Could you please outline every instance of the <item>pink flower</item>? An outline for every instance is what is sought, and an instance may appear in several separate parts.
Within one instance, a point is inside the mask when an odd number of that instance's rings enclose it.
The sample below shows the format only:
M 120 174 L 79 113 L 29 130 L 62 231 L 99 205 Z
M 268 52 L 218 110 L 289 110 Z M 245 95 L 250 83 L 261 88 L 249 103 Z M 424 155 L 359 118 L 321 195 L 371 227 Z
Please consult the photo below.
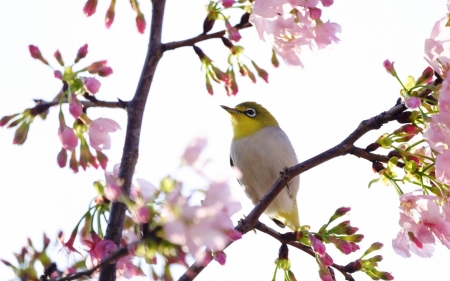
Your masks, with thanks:
M 138 12 L 138 16 L 136 18 L 136 23 L 138 30 L 139 33 L 143 34 L 145 31 L 146 26 L 146 22 L 143 14 L 139 13 Z
M 75 149 L 78 145 L 78 139 L 73 130 L 74 129 L 67 127 L 69 126 L 63 126 L 65 127 L 60 127 L 58 130 L 58 134 L 61 142 L 64 148 L 67 150 L 71 151 Z
M 445 17 L 440 20 L 436 22 L 433 28 L 431 33 L 430 38 L 425 40 L 425 59 L 430 65 L 433 69 L 443 77 L 445 76 L 449 69 L 450 63 L 450 41 L 448 40 L 450 37 L 450 30 L 446 26 L 447 21 L 447 17 Z
M 77 119 L 81 116 L 82 112 L 82 105 L 80 101 L 79 101 L 74 93 L 71 93 L 69 103 L 69 111 L 74 118 Z
M 105 66 L 101 67 L 98 71 L 98 75 L 102 77 L 106 77 L 112 74 L 113 72 L 112 68 L 108 66 Z
M 320 49 L 325 47 L 333 42 L 337 43 L 337 42 L 341 41 L 337 38 L 336 33 L 340 33 L 341 32 L 341 28 L 339 24 L 335 23 L 325 22 L 327 23 L 320 24 L 316 26 L 315 31 L 315 37 L 314 39 L 319 48 Z
M 85 5 L 83 9 L 83 11 L 85 14 L 85 15 L 89 17 L 90 16 L 95 13 L 98 0 L 88 0 Z
M 98 118 L 90 123 L 88 129 L 89 139 L 91 147 L 96 150 L 100 151 L 104 149 L 110 149 L 111 145 L 111 141 L 109 133 L 114 132 L 119 129 L 121 129 L 119 124 L 115 121 L 107 118 Z
M 117 251 L 117 245 L 113 241 L 109 240 L 102 240 L 95 232 L 91 232 L 91 239 L 87 240 L 83 240 L 83 244 L 84 244 L 88 247 L 88 251 L 89 255 L 86 260 L 86 268 L 92 268 L 98 265 L 106 258 L 110 255 Z M 110 262 L 114 264 L 114 261 Z
M 101 85 L 101 84 L 98 80 L 94 78 L 84 77 L 80 77 L 87 90 L 90 94 L 95 94 L 98 92 Z
M 235 2 L 235 0 L 222 0 L 222 5 L 226 8 L 231 7 Z
M 450 183 L 450 150 L 446 149 L 443 153 L 437 155 L 436 160 L 436 179 L 440 182 L 449 185 Z
M 112 172 L 105 172 L 105 176 L 106 184 L 104 190 L 104 196 L 109 200 L 114 202 L 119 200 L 122 193 L 122 189 L 121 186 L 118 181 L 118 176 L 120 165 L 121 164 L 116 164 L 114 167 Z
M 135 222 L 138 224 L 143 224 L 148 223 L 148 222 L 150 218 L 150 212 L 147 206 L 145 205 L 143 206 L 137 206 L 131 210 L 132 217 L 134 222 Z
M 191 141 L 186 148 L 182 156 L 181 155 L 182 162 L 188 165 L 190 165 L 194 164 L 197 160 L 200 154 L 207 144 L 207 139 L 203 136 L 199 136 L 195 138 L 191 140 Z
M 234 27 L 232 27 L 228 20 L 225 20 L 225 24 L 228 35 L 228 38 L 233 41 L 238 42 L 239 42 L 242 37 L 240 34 L 238 29 Z
M 139 202 L 137 201 L 140 200 L 145 203 L 147 203 L 151 201 L 154 197 L 157 191 L 157 189 L 153 184 L 148 181 L 144 179 L 136 179 L 133 183 L 132 189 L 130 194 L 130 198 L 135 202 Z

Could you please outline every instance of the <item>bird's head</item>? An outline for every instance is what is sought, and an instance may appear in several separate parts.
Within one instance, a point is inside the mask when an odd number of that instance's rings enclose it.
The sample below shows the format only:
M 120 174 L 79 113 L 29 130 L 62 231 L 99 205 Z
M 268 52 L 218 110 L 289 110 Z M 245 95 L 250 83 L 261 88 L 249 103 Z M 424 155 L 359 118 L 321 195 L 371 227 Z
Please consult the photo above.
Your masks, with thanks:
M 244 102 L 232 108 L 222 105 L 221 107 L 229 113 L 231 117 L 232 125 L 234 134 L 233 139 L 234 140 L 246 137 L 251 135 L 257 132 L 265 127 L 278 126 L 278 122 L 276 120 L 269 111 L 259 104 L 255 102 Z

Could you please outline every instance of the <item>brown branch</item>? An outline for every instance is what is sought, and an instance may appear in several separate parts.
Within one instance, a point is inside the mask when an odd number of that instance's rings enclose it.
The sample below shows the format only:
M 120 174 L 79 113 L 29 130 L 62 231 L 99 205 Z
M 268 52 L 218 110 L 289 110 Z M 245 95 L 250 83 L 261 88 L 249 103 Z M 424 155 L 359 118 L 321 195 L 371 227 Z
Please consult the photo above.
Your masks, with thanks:
M 86 101 L 80 101 L 84 108 L 96 107 L 113 108 L 119 108 L 126 109 L 128 103 L 119 99 L 118 100 L 117 102 L 105 101 L 94 99 L 96 100 Z M 39 99 L 35 99 L 33 100 L 36 104 L 37 105 L 33 107 L 28 109 L 33 116 L 35 116 L 49 110 L 49 108 L 60 104 L 60 100 L 54 100 L 49 102 Z M 61 103 L 68 103 L 68 99 L 64 99 Z
M 57 280 L 58 281 L 62 281 L 75 280 L 81 277 L 86 276 L 90 276 L 98 269 L 121 257 L 126 256 L 128 253 L 128 247 L 132 244 L 137 244 L 135 243 L 131 243 L 125 247 L 123 247 L 118 250 L 103 260 L 96 266 L 91 269 L 79 272 L 73 274 Z
M 208 40 L 214 38 L 220 38 L 224 36 L 226 31 L 222 30 L 214 33 L 208 34 L 201 34 L 192 38 L 180 41 L 176 41 L 168 43 L 163 44 L 163 51 L 178 49 L 176 48 L 191 46 L 199 42 Z M 244 23 L 246 24 L 239 25 L 239 24 L 235 26 L 235 28 L 240 29 L 244 29 L 252 26 L 252 24 L 250 23 Z
M 126 134 L 120 168 L 118 176 L 122 184 L 123 193 L 129 196 L 132 179 L 139 153 L 139 143 L 142 124 L 143 114 L 149 92 L 158 63 L 163 54 L 163 50 L 161 42 L 162 28 L 166 0 L 152 0 L 152 15 L 148 48 L 141 76 L 134 96 L 127 106 L 128 117 Z M 118 245 L 120 243 L 125 215 L 127 208 L 125 204 L 118 202 L 111 202 L 110 214 L 105 239 L 111 240 Z M 102 268 L 98 281 L 111 281 L 116 280 L 116 264 L 111 264 Z
M 363 158 L 371 162 L 377 162 L 388 163 L 390 159 L 390 158 L 384 155 L 382 155 L 370 153 L 361 148 L 360 148 L 353 146 L 353 147 L 349 152 L 349 154 L 351 154 L 359 158 Z M 401 162 L 397 162 L 397 167 L 402 168 L 403 168 L 405 164 Z

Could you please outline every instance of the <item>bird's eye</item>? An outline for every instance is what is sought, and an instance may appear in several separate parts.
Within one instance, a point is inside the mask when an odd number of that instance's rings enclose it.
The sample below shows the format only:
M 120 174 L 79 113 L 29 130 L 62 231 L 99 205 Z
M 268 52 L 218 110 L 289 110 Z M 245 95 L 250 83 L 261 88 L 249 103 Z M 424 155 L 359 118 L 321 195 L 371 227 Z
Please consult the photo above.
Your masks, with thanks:
M 255 110 L 251 108 L 247 108 L 245 112 L 246 115 L 252 118 L 256 116 L 256 112 Z

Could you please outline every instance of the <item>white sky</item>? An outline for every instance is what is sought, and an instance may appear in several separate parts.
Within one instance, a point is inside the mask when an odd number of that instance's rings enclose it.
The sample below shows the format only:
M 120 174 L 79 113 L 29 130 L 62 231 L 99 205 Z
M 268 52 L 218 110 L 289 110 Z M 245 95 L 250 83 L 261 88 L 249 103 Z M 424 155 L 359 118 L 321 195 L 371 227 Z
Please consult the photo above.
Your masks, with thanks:
M 282 66 L 276 70 L 270 66 L 270 46 L 259 41 L 255 29 L 243 30 L 242 44 L 246 49 L 246 53 L 270 73 L 268 85 L 260 80 L 255 86 L 245 79 L 239 79 L 240 91 L 236 97 L 228 98 L 221 87 L 215 87 L 215 95 L 211 98 L 206 92 L 198 58 L 190 47 L 167 52 L 159 64 L 145 112 L 137 174 L 157 184 L 162 177 L 174 171 L 185 146 L 191 138 L 199 134 L 208 135 L 209 145 L 205 155 L 223 163 L 228 163 L 231 128 L 227 114 L 217 105 L 224 104 L 230 106 L 249 100 L 258 101 L 270 110 L 291 139 L 301 162 L 342 141 L 360 122 L 390 108 L 398 98 L 399 84 L 382 68 L 382 62 L 387 58 L 394 62 L 400 77 L 418 76 L 426 66 L 423 56 L 424 40 L 429 36 L 433 24 L 447 13 L 445 0 L 414 1 L 399 0 L 360 1 L 338 1 L 323 13 L 342 26 L 341 42 L 331 49 L 303 56 L 304 69 Z M 5 1 L 0 10 L 0 36 L 2 42 L 0 56 L 0 75 L 2 82 L 0 117 L 18 112 L 33 105 L 32 98 L 52 99 L 60 87 L 51 70 L 29 56 L 27 45 L 37 45 L 47 59 L 57 66 L 51 55 L 58 48 L 67 63 L 73 60 L 79 47 L 88 42 L 89 54 L 80 67 L 97 60 L 107 59 L 115 74 L 105 79 L 101 78 L 102 86 L 97 98 L 105 100 L 129 100 L 134 93 L 145 55 L 148 33 L 141 35 L 136 31 L 133 13 L 127 1 L 117 1 L 115 22 L 109 31 L 102 24 L 109 1 L 100 1 L 97 14 L 87 19 L 82 12 L 84 1 L 43 0 L 39 1 Z M 45 231 L 53 240 L 60 229 L 70 232 L 94 195 L 92 182 L 103 178 L 102 171 L 91 170 L 74 174 L 68 169 L 59 169 L 55 158 L 61 147 L 57 134 L 57 109 L 53 108 L 45 122 L 38 119 L 32 125 L 27 142 L 22 146 L 12 146 L 14 130 L 0 129 L 0 220 L 2 227 L 0 234 L 0 258 L 14 262 L 13 252 L 18 252 L 29 236 L 38 246 Z M 377 241 L 384 243 L 386 247 L 380 252 L 385 258 L 378 268 L 393 273 L 397 280 L 448 280 L 446 266 L 450 257 L 450 251 L 440 244 L 436 246 L 435 257 L 430 259 L 417 258 L 403 259 L 392 252 L 391 241 L 398 231 L 398 200 L 394 188 L 377 185 L 367 190 L 368 181 L 376 177 L 367 161 L 348 156 L 333 160 L 301 175 L 299 198 L 301 222 L 317 230 L 339 206 L 352 206 L 352 212 L 348 218 L 365 236 L 360 251 L 350 256 L 342 256 L 327 246 L 336 262 L 344 265 L 358 258 L 371 243 Z M 196 280 L 270 280 L 280 244 L 261 233 L 250 233 L 227 249 L 227 265 L 223 267 L 214 262 Z M 163 33 L 163 42 L 189 38 L 201 32 L 206 1 L 168 0 Z M 122 110 L 89 109 L 90 118 L 109 117 L 118 121 L 124 130 L 113 134 L 113 149 L 108 152 L 111 167 L 120 160 L 126 123 L 125 114 Z M 304 253 L 291 249 L 292 269 L 299 280 L 319 280 L 316 262 Z M 224 68 L 228 51 L 218 39 L 198 44 L 206 54 Z M 233 220 L 237 221 L 253 208 L 234 180 L 233 187 L 244 208 Z M 399 126 L 394 124 L 366 136 L 356 144 L 365 147 L 383 133 Z M 0 280 L 8 280 L 14 277 L 9 268 L 0 265 Z M 149 1 L 139 1 L 148 21 L 151 17 Z M 355 280 L 371 280 L 362 273 L 355 273 Z M 214 30 L 223 29 L 222 23 L 218 22 Z M 276 229 L 266 217 L 261 220 Z M 236 24 L 240 18 L 235 16 L 230 21 Z M 345 280 L 339 272 L 336 280 Z M 52 245 L 55 252 L 61 247 Z

